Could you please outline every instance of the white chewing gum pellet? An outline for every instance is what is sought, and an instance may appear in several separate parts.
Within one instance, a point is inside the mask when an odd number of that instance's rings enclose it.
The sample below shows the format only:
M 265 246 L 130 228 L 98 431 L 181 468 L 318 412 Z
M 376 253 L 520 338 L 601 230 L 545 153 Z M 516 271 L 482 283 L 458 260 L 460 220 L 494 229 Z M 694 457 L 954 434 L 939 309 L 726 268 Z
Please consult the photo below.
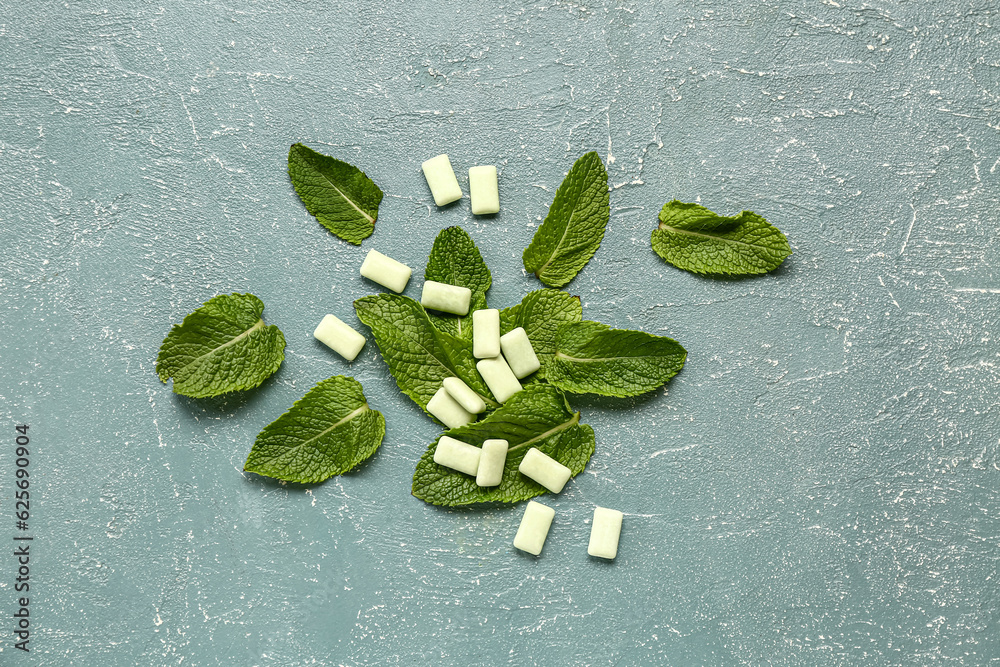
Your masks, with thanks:
M 600 507 L 595 507 L 594 515 L 588 550 L 589 555 L 601 558 L 612 559 L 616 557 L 623 517 L 623 513 L 616 510 Z
M 537 556 L 541 553 L 555 513 L 554 509 L 534 501 L 529 501 L 513 542 L 515 548 Z
M 423 285 L 421 300 L 421 305 L 427 308 L 462 316 L 468 313 L 471 301 L 471 289 L 428 280 Z
M 507 362 L 517 378 L 521 379 L 540 369 L 540 363 L 536 354 L 525 331 L 521 326 L 509 332 L 500 338 L 500 347 Z
M 554 493 L 560 493 L 573 473 L 569 468 L 550 457 L 536 448 L 530 448 L 519 465 L 519 472 L 535 481 Z
M 477 369 L 498 402 L 503 403 L 523 388 L 503 357 L 497 357 L 490 359 L 484 359 L 477 362 Z
M 475 415 L 464 409 L 442 386 L 427 403 L 427 411 L 439 420 L 449 428 L 456 428 L 470 423 L 475 420 Z
M 371 248 L 368 253 L 360 269 L 361 275 L 397 293 L 403 292 L 412 272 L 409 267 Z
M 497 357 L 500 353 L 500 328 L 499 309 L 481 309 L 473 312 L 473 353 L 475 358 L 480 359 Z
M 422 163 L 422 169 L 435 201 L 436 205 L 440 207 L 458 200 L 463 196 L 448 156 L 447 154 L 441 154 Z
M 314 331 L 314 337 L 342 356 L 348 361 L 353 361 L 362 349 L 366 341 L 365 337 L 335 316 L 328 313 L 321 321 Z
M 476 480 L 477 485 L 481 487 L 498 486 L 502 479 L 508 448 L 508 441 L 501 439 L 489 439 L 484 441 L 481 450 L 480 462 Z
M 439 441 L 434 454 L 434 463 L 474 476 L 477 474 L 480 461 L 481 449 L 448 436 L 442 436 Z
M 469 168 L 469 182 L 471 205 L 473 215 L 484 215 L 498 213 L 500 209 L 499 204 L 497 170 L 495 165 L 485 165 Z
M 456 377 L 448 377 L 443 382 L 443 387 L 447 392 L 463 409 L 472 414 L 478 414 L 484 412 L 486 408 L 485 403 L 482 398 L 471 389 L 460 379 Z

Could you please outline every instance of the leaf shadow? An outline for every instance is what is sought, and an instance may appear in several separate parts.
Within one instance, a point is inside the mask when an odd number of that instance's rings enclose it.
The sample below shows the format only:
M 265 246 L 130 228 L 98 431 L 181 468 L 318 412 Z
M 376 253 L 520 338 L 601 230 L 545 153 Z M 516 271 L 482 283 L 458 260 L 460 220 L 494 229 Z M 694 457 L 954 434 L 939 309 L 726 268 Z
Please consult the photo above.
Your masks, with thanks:
M 427 502 L 415 496 L 412 496 L 422 503 L 438 511 L 443 511 L 451 513 L 466 515 L 478 515 L 485 516 L 493 514 L 500 509 L 510 509 L 529 501 L 525 500 L 519 500 L 515 502 L 504 502 L 500 501 L 480 502 L 472 504 L 451 506 L 435 505 Z
M 265 391 L 283 371 L 284 365 L 255 388 L 231 392 L 212 397 L 194 398 L 178 394 L 172 393 L 173 400 L 186 409 L 189 415 L 194 417 L 205 415 L 216 417 L 253 407 L 263 400 Z
M 303 492 L 310 490 L 323 482 L 313 484 L 307 483 L 288 482 L 274 478 L 244 470 L 242 474 L 246 482 L 258 486 L 272 490 L 283 489 L 292 491 Z
M 611 397 L 594 394 L 576 394 L 569 397 L 570 403 L 575 409 L 579 407 L 588 408 L 614 410 L 628 410 L 644 405 L 663 395 L 659 388 L 637 396 L 627 397 Z
M 613 567 L 615 563 L 615 559 L 608 559 L 601 557 L 595 556 L 588 554 L 588 562 L 592 564 L 597 567 L 602 567 L 606 568 Z
M 441 206 L 436 207 L 439 212 L 442 212 L 452 210 L 458 207 L 463 201 L 467 201 L 467 198 L 464 196 L 454 201 Z M 431 201 L 433 201 L 433 194 L 428 187 L 427 192 L 431 194 Z

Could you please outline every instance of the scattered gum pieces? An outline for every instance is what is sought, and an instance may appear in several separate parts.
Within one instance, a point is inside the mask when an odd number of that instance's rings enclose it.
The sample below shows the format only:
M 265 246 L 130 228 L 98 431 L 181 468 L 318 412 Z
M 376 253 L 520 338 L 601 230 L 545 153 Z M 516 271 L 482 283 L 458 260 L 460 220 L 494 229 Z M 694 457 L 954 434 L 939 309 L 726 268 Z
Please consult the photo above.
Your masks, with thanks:
M 421 305 L 427 308 L 462 316 L 468 313 L 471 301 L 471 289 L 428 280 L 424 282 L 421 299 Z
M 469 184 L 472 214 L 476 215 L 497 214 L 500 209 L 499 204 L 497 170 L 495 165 L 486 165 L 469 168 Z
M 514 547 L 537 556 L 541 553 L 555 513 L 554 509 L 534 501 L 529 501 L 513 542 Z
M 560 493 L 572 474 L 570 469 L 536 448 L 531 448 L 523 458 L 519 466 L 519 472 L 535 481 L 554 493 Z
M 473 312 L 473 356 L 478 359 L 498 357 L 500 353 L 500 330 L 499 309 L 481 309 Z
M 498 402 L 503 403 L 523 388 L 503 357 L 497 357 L 489 359 L 483 359 L 477 362 L 477 369 Z
M 328 313 L 321 321 L 314 331 L 314 337 L 349 361 L 353 361 L 362 349 L 366 341 L 365 337 L 335 316 Z
M 463 196 L 448 156 L 447 154 L 441 154 L 422 163 L 422 169 L 437 206 L 442 206 L 458 200 Z
M 527 335 L 523 327 L 517 327 L 500 338 L 500 346 L 507 362 L 516 377 L 521 379 L 540 369 L 540 363 Z
M 456 428 L 470 423 L 475 420 L 475 416 L 464 408 L 448 393 L 443 385 L 427 403 L 427 411 L 449 428 Z
M 601 558 L 612 559 L 616 557 L 623 517 L 623 513 L 616 510 L 600 507 L 595 507 L 594 515 L 588 550 L 589 555 Z
M 438 464 L 472 476 L 476 476 L 479 465 L 481 452 L 479 448 L 447 436 L 442 436 L 439 441 L 434 454 L 434 462 Z
M 478 414 L 486 411 L 486 405 L 482 398 L 471 389 L 460 379 L 456 377 L 448 377 L 443 382 L 443 387 L 447 392 L 451 398 L 455 400 L 463 409 L 472 414 Z
M 498 486 L 502 479 L 508 448 L 508 441 L 501 439 L 488 439 L 482 443 L 480 461 L 476 479 L 476 484 L 481 487 Z
M 360 269 L 361 275 L 397 293 L 404 291 L 411 274 L 411 268 L 371 248 L 368 253 Z

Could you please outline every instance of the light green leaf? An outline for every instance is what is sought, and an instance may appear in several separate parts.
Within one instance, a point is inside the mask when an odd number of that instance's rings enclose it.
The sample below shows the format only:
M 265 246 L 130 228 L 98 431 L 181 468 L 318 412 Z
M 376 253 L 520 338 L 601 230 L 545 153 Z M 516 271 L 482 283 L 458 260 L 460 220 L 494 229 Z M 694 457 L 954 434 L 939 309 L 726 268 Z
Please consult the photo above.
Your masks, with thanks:
M 407 296 L 383 293 L 358 299 L 354 303 L 358 318 L 371 329 L 382 356 L 401 391 L 412 399 L 425 411 L 427 403 L 441 386 L 444 378 L 457 376 L 484 399 L 488 407 L 494 408 L 498 405 L 476 370 L 471 341 L 455 337 L 434 327 L 422 305 Z
M 448 431 L 444 434 L 479 447 L 487 439 L 507 439 L 509 448 L 502 480 L 498 487 L 478 487 L 475 478 L 434 463 L 433 458 L 437 443 L 437 439 L 422 456 L 414 472 L 412 494 L 430 504 L 452 506 L 486 502 L 514 503 L 546 493 L 546 489 L 518 472 L 518 466 L 529 449 L 535 447 L 570 468 L 574 476 L 582 472 L 594 451 L 595 444 L 594 433 L 590 426 L 579 423 L 580 414 L 572 411 L 561 391 L 544 383 L 527 387 L 513 396 L 497 410 L 481 421 Z
M 491 274 L 473 240 L 462 228 L 456 226 L 444 229 L 436 237 L 424 275 L 425 279 L 468 288 L 473 292 L 469 313 L 461 317 L 447 314 L 427 313 L 433 324 L 441 330 L 464 339 L 472 340 L 472 312 L 487 307 L 485 294 L 492 284 Z
M 569 171 L 556 193 L 548 214 L 523 254 L 523 262 L 526 270 L 535 274 L 545 284 L 551 287 L 561 287 L 572 280 L 596 252 L 603 238 L 610 214 L 607 175 L 604 165 L 596 152 L 589 152 L 579 158 Z
M 572 393 L 588 393 L 620 397 L 635 396 L 658 388 L 680 371 L 686 358 L 686 351 L 676 340 L 639 331 L 612 329 L 601 323 L 585 321 L 561 326 L 557 336 L 557 350 L 547 372 L 547 380 L 554 385 Z
M 523 298 L 521 303 L 500 311 L 501 336 L 518 327 L 523 327 L 542 366 L 540 370 L 528 379 L 545 378 L 546 370 L 556 351 L 556 338 L 559 327 L 567 323 L 580 321 L 582 317 L 582 308 L 579 297 L 572 296 L 563 291 L 554 289 L 540 289 L 530 293 Z
M 216 296 L 185 317 L 182 323 L 173 326 L 161 345 L 156 363 L 156 370 L 163 383 L 173 378 L 173 392 L 196 398 L 209 397 L 258 386 L 278 369 L 284 358 L 285 339 L 278 327 L 265 325 L 262 316 L 265 304 L 253 294 L 234 293 Z
M 288 172 L 294 188 L 308 211 L 326 228 L 344 240 L 356 245 L 373 233 L 383 192 L 357 167 L 332 157 L 316 152 L 300 143 L 291 145 L 288 157 Z
M 336 376 L 320 382 L 258 435 L 244 466 L 245 471 L 292 482 L 316 483 L 348 471 L 374 454 L 382 442 L 385 432 L 385 420 L 381 413 L 370 408 L 364 396 L 361 384 L 351 377 Z
M 746 276 L 767 273 L 777 268 L 792 252 L 787 240 L 783 233 L 760 216 L 750 211 L 743 211 L 738 216 L 728 217 L 717 215 L 705 207 L 692 203 L 683 203 L 675 200 L 665 204 L 659 215 L 659 228 L 653 231 L 651 240 L 653 249 L 661 258 L 679 268 L 699 274 L 734 276 Z

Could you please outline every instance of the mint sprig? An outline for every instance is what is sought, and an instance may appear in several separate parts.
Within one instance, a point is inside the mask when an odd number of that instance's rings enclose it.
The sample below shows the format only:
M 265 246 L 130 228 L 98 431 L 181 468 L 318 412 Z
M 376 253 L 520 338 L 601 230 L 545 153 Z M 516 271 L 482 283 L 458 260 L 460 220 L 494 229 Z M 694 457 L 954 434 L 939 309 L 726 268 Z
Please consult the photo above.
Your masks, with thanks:
M 258 386 L 278 369 L 284 359 L 285 338 L 275 325 L 266 325 L 262 317 L 264 303 L 252 294 L 233 293 L 216 296 L 185 317 L 182 323 L 173 326 L 161 345 L 156 362 L 156 370 L 161 381 L 173 380 L 173 392 L 195 398 L 210 397 Z
M 555 386 L 573 393 L 589 393 L 607 396 L 624 397 L 639 395 L 660 387 L 680 371 L 684 364 L 688 352 L 676 341 L 667 337 L 656 336 L 640 331 L 613 329 L 599 322 L 583 321 L 561 326 L 556 337 L 556 351 L 547 369 L 546 379 Z
M 445 314 L 427 313 L 432 322 L 438 329 L 467 340 L 472 340 L 472 312 L 486 307 L 486 292 L 492 284 L 491 273 L 472 238 L 460 227 L 454 226 L 442 230 L 435 239 L 428 261 L 424 276 L 425 279 L 468 288 L 472 293 L 470 311 L 465 317 Z
M 356 245 L 373 233 L 383 192 L 359 169 L 351 164 L 317 152 L 300 143 L 291 145 L 288 156 L 288 173 L 295 190 L 308 211 L 327 229 L 344 240 Z
M 536 275 L 542 283 L 551 287 L 562 287 L 573 279 L 597 251 L 603 238 L 610 215 L 607 173 L 597 152 L 588 152 L 576 161 L 557 190 L 547 215 L 523 254 L 523 263 L 526 270 Z
M 556 338 L 559 327 L 564 324 L 581 321 L 582 315 L 582 307 L 579 297 L 572 296 L 563 291 L 554 289 L 540 289 L 530 293 L 523 298 L 521 303 L 500 311 L 501 334 L 505 334 L 518 327 L 523 327 L 542 366 L 530 379 L 540 379 L 546 376 L 547 368 L 556 351 Z
M 245 471 L 291 482 L 316 483 L 348 471 L 374 454 L 382 442 L 385 432 L 385 419 L 381 413 L 370 408 L 359 382 L 352 377 L 336 376 L 319 383 L 258 435 L 244 466 Z
M 775 270 L 792 252 L 785 235 L 762 217 L 750 211 L 744 211 L 733 217 L 720 216 L 701 205 L 674 200 L 664 205 L 659 215 L 660 225 L 652 233 L 651 242 L 653 250 L 666 261 L 681 269 L 698 274 L 729 276 L 747 276 L 763 274 Z
M 412 492 L 414 496 L 434 505 L 455 506 L 486 502 L 514 503 L 546 493 L 546 489 L 518 472 L 518 466 L 529 449 L 535 447 L 570 468 L 574 476 L 583 470 L 596 448 L 592 427 L 580 423 L 580 413 L 572 411 L 560 389 L 544 384 L 528 386 L 513 396 L 498 409 L 481 421 L 448 431 L 443 434 L 479 447 L 487 439 L 507 439 L 509 447 L 501 484 L 496 487 L 479 487 L 473 477 L 434 463 L 433 458 L 439 438 L 431 445 L 418 462 L 413 478 Z
M 358 319 L 370 328 L 383 358 L 401 391 L 412 399 L 425 411 L 427 403 L 441 386 L 444 378 L 457 376 L 482 397 L 489 407 L 494 408 L 498 405 L 476 370 L 471 341 L 439 330 L 434 326 L 420 303 L 406 296 L 384 293 L 358 299 L 354 303 Z

